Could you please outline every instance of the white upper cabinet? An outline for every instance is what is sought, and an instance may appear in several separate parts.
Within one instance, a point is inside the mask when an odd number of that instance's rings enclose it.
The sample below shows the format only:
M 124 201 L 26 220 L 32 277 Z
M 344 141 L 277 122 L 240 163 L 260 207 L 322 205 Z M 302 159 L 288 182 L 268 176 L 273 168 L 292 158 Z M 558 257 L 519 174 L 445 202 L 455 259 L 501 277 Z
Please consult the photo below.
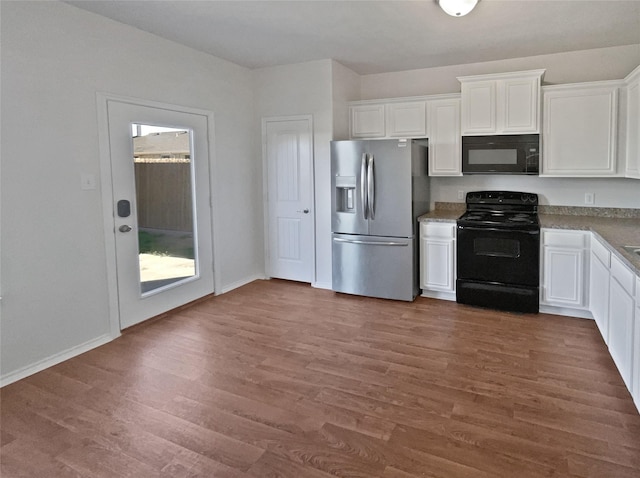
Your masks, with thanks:
M 385 137 L 385 104 L 366 104 L 360 105 L 350 106 L 350 134 L 351 138 L 378 138 Z
M 429 143 L 429 159 L 428 164 L 430 176 L 462 176 L 461 161 L 460 105 L 460 96 L 447 99 L 431 100 L 427 102 L 428 131 Z
M 497 109 L 497 81 L 464 81 L 461 86 L 462 102 L 462 134 L 498 134 L 496 111 Z
M 350 104 L 350 137 L 354 139 L 363 138 L 367 139 L 384 138 L 425 138 L 427 133 L 426 112 L 426 102 L 422 99 L 404 101 L 364 102 L 360 104 Z
M 460 77 L 462 96 L 462 104 L 461 108 L 462 120 L 461 135 L 523 134 L 540 133 L 540 88 L 545 69 L 520 72 Z
M 543 119 L 544 129 L 542 139 L 542 176 L 582 176 L 601 177 L 617 175 L 616 167 L 618 103 L 618 92 L 621 82 L 615 81 L 596 82 L 543 87 L 544 115 Z
M 626 78 L 627 107 L 626 150 L 626 165 L 625 176 L 627 177 L 640 179 L 640 65 Z
M 424 101 L 410 101 L 412 102 L 395 103 L 391 103 L 386 106 L 387 112 L 387 135 L 390 137 L 426 137 L 426 110 Z

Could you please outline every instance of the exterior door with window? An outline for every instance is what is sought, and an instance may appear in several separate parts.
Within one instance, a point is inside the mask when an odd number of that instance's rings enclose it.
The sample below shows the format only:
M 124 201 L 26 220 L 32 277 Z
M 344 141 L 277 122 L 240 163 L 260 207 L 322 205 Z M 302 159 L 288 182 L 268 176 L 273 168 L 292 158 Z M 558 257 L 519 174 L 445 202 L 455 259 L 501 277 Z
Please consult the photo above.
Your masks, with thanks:
M 118 306 L 121 330 L 125 328 L 214 292 L 209 162 L 209 116 L 112 100 L 108 99 L 107 106 L 110 159 L 112 183 Z

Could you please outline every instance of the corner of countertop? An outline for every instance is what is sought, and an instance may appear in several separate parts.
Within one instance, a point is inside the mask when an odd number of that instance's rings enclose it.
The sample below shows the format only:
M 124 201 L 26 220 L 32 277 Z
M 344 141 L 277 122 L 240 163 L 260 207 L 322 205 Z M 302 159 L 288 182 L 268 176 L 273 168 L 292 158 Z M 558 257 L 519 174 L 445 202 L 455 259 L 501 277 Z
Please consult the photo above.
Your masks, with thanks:
M 444 202 L 436 202 L 434 210 L 423 215 L 418 218 L 418 222 L 455 222 L 466 210 L 466 203 Z

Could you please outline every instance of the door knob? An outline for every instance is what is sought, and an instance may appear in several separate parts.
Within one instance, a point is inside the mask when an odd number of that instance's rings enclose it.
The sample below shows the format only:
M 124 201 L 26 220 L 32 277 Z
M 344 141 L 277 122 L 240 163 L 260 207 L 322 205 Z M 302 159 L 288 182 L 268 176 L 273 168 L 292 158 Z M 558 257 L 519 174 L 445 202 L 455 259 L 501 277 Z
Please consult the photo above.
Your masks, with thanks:
M 119 231 L 124 233 L 128 232 L 132 230 L 131 226 L 127 225 L 122 225 L 119 227 Z
M 305 214 L 308 214 L 309 213 L 309 209 L 307 208 L 305 208 L 305 209 L 301 211 L 299 210 L 295 212 L 301 212 Z

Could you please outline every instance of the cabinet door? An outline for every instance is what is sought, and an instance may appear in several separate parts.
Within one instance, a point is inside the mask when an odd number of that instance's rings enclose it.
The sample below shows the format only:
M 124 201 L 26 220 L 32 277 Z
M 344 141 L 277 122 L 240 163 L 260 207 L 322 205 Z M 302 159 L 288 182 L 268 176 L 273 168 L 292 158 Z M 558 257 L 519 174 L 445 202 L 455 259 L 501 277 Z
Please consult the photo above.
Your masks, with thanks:
M 392 103 L 387 105 L 387 135 L 391 137 L 426 137 L 426 110 L 424 101 L 413 101 L 415 102 L 397 103 Z
M 609 268 L 602 263 L 595 254 L 591 253 L 591 259 L 590 282 L 590 309 L 605 343 L 609 343 L 609 273 Z
M 501 128 L 501 132 L 509 134 L 534 133 L 539 133 L 539 84 L 537 78 L 529 78 L 525 79 L 518 79 L 504 80 L 501 85 L 503 100 L 499 102 L 498 107 L 503 107 L 503 111 L 498 113 L 499 117 L 503 119 L 503 123 Z
M 628 85 L 627 90 L 627 120 L 626 143 L 626 152 L 627 158 L 625 176 L 640 179 L 640 70 L 635 76 L 635 80 Z
M 462 176 L 460 118 L 460 99 L 448 99 L 429 101 L 427 105 L 428 115 L 429 145 L 429 159 L 428 164 L 430 176 Z
M 583 308 L 584 304 L 584 295 L 583 291 L 584 283 L 583 273 L 584 267 L 583 250 L 577 250 L 564 248 L 544 247 L 543 286 L 543 293 L 542 302 L 548 305 L 564 307 Z
M 633 354 L 633 340 L 634 336 L 633 332 L 634 310 L 635 306 L 633 297 L 628 294 L 615 278 L 612 277 L 610 282 L 609 313 L 609 351 L 627 387 L 631 390 L 631 378 Z
M 634 325 L 633 354 L 633 362 L 632 371 L 633 375 L 632 380 L 632 395 L 637 408 L 640 412 L 640 276 L 636 278 L 636 305 Z
M 454 240 L 446 239 L 424 238 L 422 245 L 423 256 L 422 261 L 422 288 L 432 290 L 452 292 L 455 290 L 454 271 Z
M 462 98 L 462 134 L 495 134 L 497 130 L 496 94 L 497 82 L 492 80 L 487 81 L 480 81 L 466 82 L 461 84 Z
M 573 86 L 565 86 L 544 91 L 544 126 L 542 158 L 542 175 L 553 176 L 610 176 L 616 174 L 617 114 L 618 88 L 609 86 L 577 87 Z
M 384 104 L 374 104 L 372 105 L 359 105 L 350 107 L 350 136 L 353 138 L 376 138 L 385 136 L 385 108 Z

